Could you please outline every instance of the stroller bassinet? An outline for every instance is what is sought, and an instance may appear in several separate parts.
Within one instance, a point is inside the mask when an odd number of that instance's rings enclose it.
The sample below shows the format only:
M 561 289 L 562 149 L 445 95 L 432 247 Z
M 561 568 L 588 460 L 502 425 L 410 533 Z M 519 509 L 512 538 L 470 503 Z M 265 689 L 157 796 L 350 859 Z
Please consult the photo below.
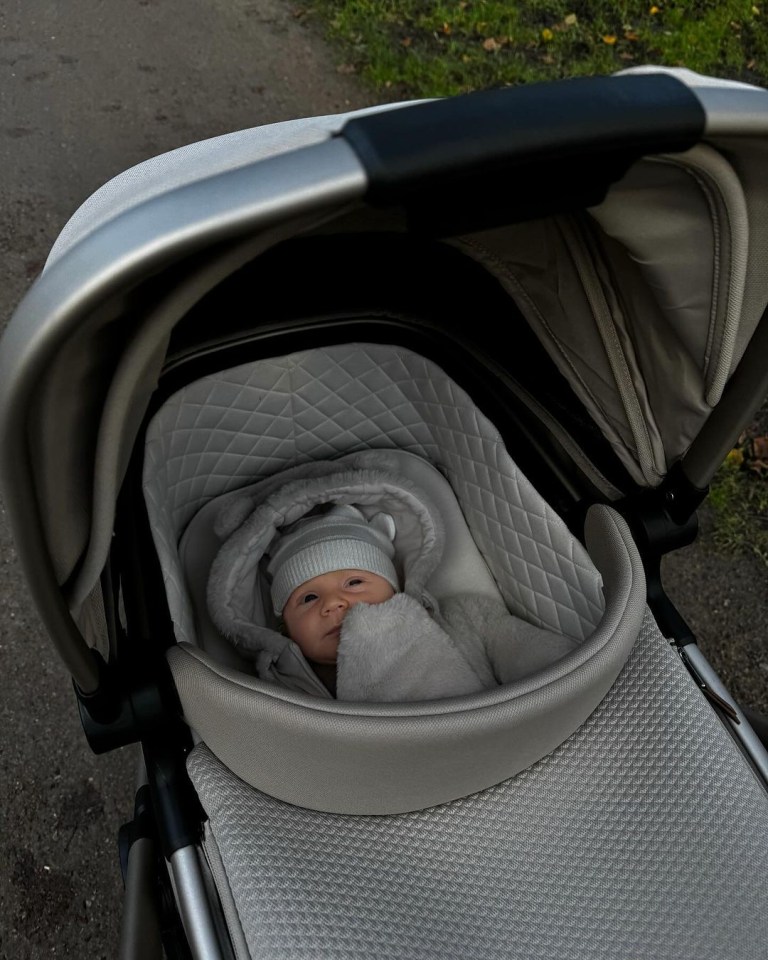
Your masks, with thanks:
M 141 740 L 147 775 L 125 845 L 128 893 L 122 955 L 159 952 L 159 890 L 170 862 L 175 903 L 193 956 L 282 957 L 758 957 L 766 935 L 766 751 L 702 657 L 659 583 L 659 556 L 691 539 L 706 483 L 767 387 L 760 361 L 768 287 L 758 266 L 765 231 L 760 173 L 768 122 L 768 94 L 749 87 L 653 73 L 494 93 L 459 101 L 279 125 L 194 146 L 141 166 L 103 189 L 73 218 L 2 342 L 4 490 L 37 603 L 77 685 L 85 732 L 96 751 Z M 448 596 L 464 578 L 501 597 L 513 614 L 571 637 L 577 648 L 555 664 L 481 694 L 418 703 L 352 704 L 276 687 L 254 677 L 248 659 L 215 630 L 202 597 L 218 541 L 214 517 L 285 471 L 374 452 L 429 488 L 445 515 L 448 556 L 433 591 Z

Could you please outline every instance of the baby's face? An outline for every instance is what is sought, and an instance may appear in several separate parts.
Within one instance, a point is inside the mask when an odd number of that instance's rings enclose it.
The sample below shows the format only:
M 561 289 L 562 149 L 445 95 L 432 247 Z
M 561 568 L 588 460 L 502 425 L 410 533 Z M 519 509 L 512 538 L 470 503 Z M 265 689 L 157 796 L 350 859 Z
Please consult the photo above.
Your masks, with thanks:
M 319 664 L 335 664 L 342 622 L 348 610 L 357 603 L 378 604 L 391 598 L 395 592 L 389 582 L 379 575 L 363 571 L 346 569 L 327 573 L 305 582 L 292 593 L 283 611 L 283 617 L 289 636 L 300 648 L 306 658 Z

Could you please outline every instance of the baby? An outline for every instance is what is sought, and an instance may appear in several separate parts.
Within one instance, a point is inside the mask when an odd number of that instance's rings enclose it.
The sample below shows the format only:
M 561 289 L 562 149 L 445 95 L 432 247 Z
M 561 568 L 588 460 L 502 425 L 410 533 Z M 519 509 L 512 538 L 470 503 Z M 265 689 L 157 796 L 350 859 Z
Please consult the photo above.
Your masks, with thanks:
M 575 641 L 531 624 L 510 614 L 502 598 L 472 591 L 472 585 L 434 597 L 428 589 L 430 578 L 443 559 L 443 533 L 437 514 L 424 493 L 391 476 L 362 471 L 339 474 L 337 485 L 371 488 L 386 485 L 399 513 L 380 512 L 369 518 L 364 507 L 315 500 L 313 511 L 287 527 L 275 522 L 296 497 L 306 500 L 310 479 L 285 485 L 248 513 L 251 502 L 244 500 L 228 519 L 229 532 L 210 570 L 207 607 L 217 628 L 253 659 L 256 676 L 294 691 L 351 702 L 400 702 L 425 701 L 475 694 L 518 679 L 553 663 L 574 648 Z M 262 584 L 268 586 L 272 609 L 281 622 L 280 633 L 265 621 Z M 323 475 L 314 482 L 320 493 L 330 479 Z M 399 500 L 391 491 L 404 488 L 405 494 Z
M 275 614 L 281 616 L 288 636 L 296 643 L 319 677 L 331 691 L 335 691 L 335 668 L 342 624 L 348 611 L 359 603 L 374 605 L 390 600 L 400 589 L 393 561 L 395 525 L 390 515 L 379 513 L 369 521 L 354 506 L 335 506 L 327 514 L 301 521 L 281 537 L 273 549 L 267 571 L 271 579 L 271 597 Z

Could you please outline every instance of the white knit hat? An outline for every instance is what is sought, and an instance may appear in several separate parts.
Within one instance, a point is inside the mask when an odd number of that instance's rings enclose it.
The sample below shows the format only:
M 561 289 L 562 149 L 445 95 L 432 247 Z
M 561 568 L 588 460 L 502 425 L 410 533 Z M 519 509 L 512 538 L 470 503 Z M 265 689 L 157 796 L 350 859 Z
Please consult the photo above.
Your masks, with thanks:
M 360 510 L 351 505 L 334 506 L 327 514 L 299 521 L 279 539 L 272 549 L 267 571 L 272 578 L 271 597 L 275 614 L 280 615 L 293 591 L 302 584 L 316 577 L 336 570 L 357 569 L 380 575 L 389 582 L 396 592 L 400 589 L 393 563 L 395 527 L 393 517 L 382 512 L 367 520 Z

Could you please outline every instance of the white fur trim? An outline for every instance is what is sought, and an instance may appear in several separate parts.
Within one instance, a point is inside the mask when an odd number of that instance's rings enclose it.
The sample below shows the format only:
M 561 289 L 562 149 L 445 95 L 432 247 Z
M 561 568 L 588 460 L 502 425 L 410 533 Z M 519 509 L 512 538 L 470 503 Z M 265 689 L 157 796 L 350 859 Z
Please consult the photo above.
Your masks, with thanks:
M 485 685 L 445 631 L 431 618 L 418 601 L 405 594 L 399 594 L 386 602 L 375 605 L 358 604 L 349 611 L 343 623 L 337 663 L 337 696 L 339 700 L 377 702 L 399 702 L 437 699 L 474 693 L 484 689 Z

